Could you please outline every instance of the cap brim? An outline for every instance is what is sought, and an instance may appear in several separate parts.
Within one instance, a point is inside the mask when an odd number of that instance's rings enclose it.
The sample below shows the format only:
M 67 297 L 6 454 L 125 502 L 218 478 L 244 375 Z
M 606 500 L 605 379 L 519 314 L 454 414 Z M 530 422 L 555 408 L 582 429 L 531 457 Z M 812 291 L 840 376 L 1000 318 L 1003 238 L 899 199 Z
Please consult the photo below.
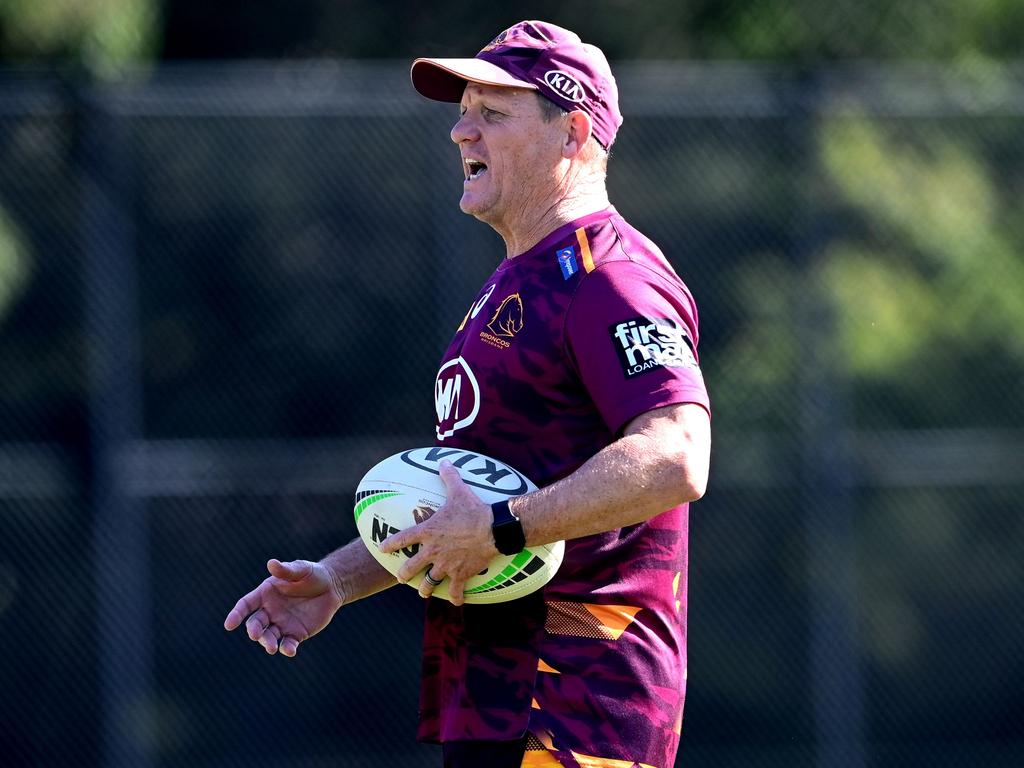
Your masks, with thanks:
M 499 67 L 489 62 L 475 58 L 418 58 L 413 62 L 410 73 L 414 88 L 424 97 L 437 101 L 455 103 L 460 102 L 467 82 L 500 87 L 513 87 L 537 90 L 537 86 L 514 77 Z

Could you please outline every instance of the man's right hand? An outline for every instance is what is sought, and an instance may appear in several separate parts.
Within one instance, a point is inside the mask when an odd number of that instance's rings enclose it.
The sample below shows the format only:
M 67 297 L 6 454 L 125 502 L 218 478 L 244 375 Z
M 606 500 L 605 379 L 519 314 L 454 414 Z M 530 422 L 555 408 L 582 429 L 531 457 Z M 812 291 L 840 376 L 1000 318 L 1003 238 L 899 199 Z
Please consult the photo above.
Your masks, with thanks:
M 226 617 L 224 624 L 226 630 L 234 630 L 244 622 L 250 639 L 261 644 L 269 655 L 280 651 L 284 656 L 295 657 L 299 644 L 321 631 L 331 620 L 344 601 L 325 564 L 302 560 L 284 563 L 272 558 L 266 565 L 270 575 L 258 586 L 240 599 Z

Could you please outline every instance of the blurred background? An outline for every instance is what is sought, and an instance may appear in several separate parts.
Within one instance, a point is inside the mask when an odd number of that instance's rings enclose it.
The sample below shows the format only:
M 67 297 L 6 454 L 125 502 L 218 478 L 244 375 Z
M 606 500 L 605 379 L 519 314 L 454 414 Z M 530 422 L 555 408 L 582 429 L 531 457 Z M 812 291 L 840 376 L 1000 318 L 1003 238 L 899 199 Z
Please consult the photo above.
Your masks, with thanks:
M 462 173 L 447 136 L 456 108 L 419 100 L 407 80 L 414 55 L 469 55 L 520 18 L 541 18 L 568 26 L 605 49 L 618 75 L 625 121 L 612 155 L 609 190 L 620 212 L 661 244 L 701 307 L 702 363 L 716 411 L 712 487 L 691 512 L 688 699 L 678 767 L 1024 766 L 1024 14 L 1020 0 L 674 0 L 541 3 L 133 0 L 0 0 L 0 628 L 0 761 L 4 766 L 203 767 L 252 766 L 438 766 L 437 748 L 414 743 L 422 603 L 402 587 L 346 609 L 293 660 L 273 657 L 220 623 L 236 599 L 262 579 L 267 558 L 318 558 L 354 535 L 351 495 L 361 472 L 392 451 L 432 442 L 434 372 L 445 343 L 504 249 L 490 229 L 458 212 Z

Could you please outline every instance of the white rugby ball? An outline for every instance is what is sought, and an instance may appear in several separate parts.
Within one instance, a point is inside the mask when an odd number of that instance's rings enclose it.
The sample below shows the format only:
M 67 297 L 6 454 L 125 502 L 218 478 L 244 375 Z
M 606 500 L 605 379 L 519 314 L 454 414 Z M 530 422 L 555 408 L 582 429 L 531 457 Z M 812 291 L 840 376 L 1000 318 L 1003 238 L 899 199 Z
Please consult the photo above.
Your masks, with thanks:
M 441 447 L 411 449 L 386 458 L 368 471 L 357 486 L 354 511 L 356 525 L 362 540 L 376 560 L 392 574 L 417 553 L 419 544 L 392 554 L 381 553 L 379 543 L 389 536 L 426 520 L 446 501 L 445 489 L 439 475 L 439 463 L 446 458 L 457 468 L 463 480 L 487 505 L 538 489 L 536 485 L 505 463 L 472 451 Z M 553 577 L 561 563 L 564 551 L 564 541 L 551 544 L 529 547 L 516 555 L 495 557 L 481 573 L 467 580 L 463 596 L 466 603 L 498 603 L 521 597 L 538 589 Z M 433 592 L 433 596 L 450 600 L 446 578 Z M 426 568 L 407 583 L 418 590 Z

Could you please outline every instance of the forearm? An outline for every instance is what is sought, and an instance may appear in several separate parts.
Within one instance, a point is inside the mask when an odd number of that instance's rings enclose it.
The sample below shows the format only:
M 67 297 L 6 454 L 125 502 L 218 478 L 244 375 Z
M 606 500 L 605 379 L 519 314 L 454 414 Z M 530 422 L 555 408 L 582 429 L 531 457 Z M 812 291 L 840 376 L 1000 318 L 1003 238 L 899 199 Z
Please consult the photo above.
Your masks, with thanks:
M 678 505 L 701 497 L 706 486 L 710 451 L 710 422 L 708 411 L 696 403 L 673 404 L 639 415 L 625 428 L 623 437 L 604 448 L 569 476 L 545 488 L 510 500 L 510 508 L 520 519 L 528 546 L 573 539 L 638 523 Z M 491 510 L 460 477 L 456 467 L 444 460 L 439 469 L 448 499 L 436 513 L 423 522 L 391 535 L 381 543 L 381 552 L 391 553 L 416 544 L 418 552 L 401 566 L 397 576 L 405 582 L 429 566 L 435 578 L 450 578 L 452 601 L 460 605 L 466 580 L 486 566 L 496 551 Z M 426 578 L 418 587 L 425 598 L 432 592 Z
M 545 488 L 513 500 L 509 507 L 522 521 L 528 544 L 538 544 L 581 537 L 639 523 L 678 505 L 701 498 L 706 486 L 710 448 L 710 430 L 703 412 L 690 410 L 688 414 L 677 409 L 672 412 L 653 414 L 628 434 L 600 451 L 571 475 Z
M 348 604 L 379 592 L 396 584 L 397 580 L 372 557 L 361 539 L 357 538 L 328 555 L 319 561 L 328 569 L 337 593 L 341 598 L 343 604 Z

